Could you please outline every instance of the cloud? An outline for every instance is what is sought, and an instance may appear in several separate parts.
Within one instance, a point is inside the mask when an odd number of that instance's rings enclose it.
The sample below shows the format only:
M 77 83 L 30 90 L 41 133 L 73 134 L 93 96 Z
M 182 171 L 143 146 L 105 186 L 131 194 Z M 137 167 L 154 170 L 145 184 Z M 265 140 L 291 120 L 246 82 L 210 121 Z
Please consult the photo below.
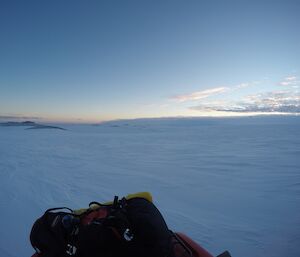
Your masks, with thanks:
M 238 100 L 232 100 L 234 95 L 232 95 L 229 99 L 227 95 L 224 99 L 218 99 L 210 97 L 218 94 L 231 93 L 238 90 L 242 90 L 249 87 L 255 86 L 262 83 L 263 81 L 244 82 L 237 85 L 229 86 L 217 87 L 210 89 L 199 91 L 189 94 L 172 97 L 179 102 L 194 101 L 198 100 L 198 105 L 189 107 L 190 110 L 194 110 L 202 112 L 233 112 L 237 114 L 240 113 L 281 113 L 300 114 L 300 95 L 299 90 L 300 82 L 296 76 L 286 76 L 279 84 L 285 89 L 281 90 L 275 90 L 271 91 L 258 94 L 246 95 Z M 249 90 L 246 90 L 242 93 L 246 93 Z
M 234 91 L 246 88 L 251 86 L 256 85 L 260 83 L 260 81 L 256 81 L 252 82 L 244 82 L 237 85 L 231 86 L 227 86 L 217 87 L 209 89 L 198 91 L 189 94 L 177 95 L 170 98 L 179 102 L 193 101 L 197 100 L 201 100 L 209 97 L 215 95 L 223 93 L 228 93 L 226 92 Z
M 300 83 L 300 82 L 297 78 L 296 76 L 289 76 L 285 77 L 283 81 L 279 82 L 279 85 L 284 86 L 293 86 L 297 88 Z
M 248 87 L 252 84 L 248 83 L 242 83 L 240 84 L 235 86 L 234 88 L 239 89 Z
M 229 90 L 227 87 L 218 87 L 216 88 L 208 89 L 200 91 L 195 92 L 190 94 L 180 95 L 175 96 L 171 99 L 174 99 L 178 101 L 179 102 L 192 101 L 202 99 L 218 94 L 223 93 Z
M 205 111 L 209 110 L 212 111 L 233 112 L 240 113 L 253 112 L 276 113 L 294 113 L 300 114 L 300 96 L 299 92 L 291 91 L 273 91 L 262 94 L 250 95 L 243 98 L 242 101 L 237 102 L 233 102 L 207 103 L 189 108 L 193 110 Z
M 42 118 L 38 117 L 29 116 L 9 115 L 0 115 L 0 120 L 6 120 L 4 121 L 9 120 L 38 120 Z
M 290 81 L 294 81 L 298 78 L 295 76 L 289 76 L 285 78 L 285 80 Z

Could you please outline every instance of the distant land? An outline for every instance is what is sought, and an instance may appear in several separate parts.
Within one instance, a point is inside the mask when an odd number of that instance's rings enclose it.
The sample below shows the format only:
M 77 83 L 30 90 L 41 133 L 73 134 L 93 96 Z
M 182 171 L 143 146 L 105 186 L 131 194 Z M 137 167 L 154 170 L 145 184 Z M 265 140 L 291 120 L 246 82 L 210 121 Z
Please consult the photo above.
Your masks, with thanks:
M 27 127 L 24 129 L 53 129 L 66 130 L 66 129 L 61 127 L 49 125 L 39 124 L 32 121 L 25 121 L 21 122 L 11 121 L 7 121 L 9 122 L 4 122 L 0 123 L 0 126 L 9 127 Z

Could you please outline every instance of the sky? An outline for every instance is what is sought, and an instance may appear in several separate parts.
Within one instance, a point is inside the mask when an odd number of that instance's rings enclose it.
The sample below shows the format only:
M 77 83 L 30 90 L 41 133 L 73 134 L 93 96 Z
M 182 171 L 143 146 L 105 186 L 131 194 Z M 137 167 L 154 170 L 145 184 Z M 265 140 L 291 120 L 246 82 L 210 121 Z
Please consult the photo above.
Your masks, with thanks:
M 147 0 L 129 1 L 81 1 L 73 0 L 31 1 L 11 1 L 5 0 L 0 2 L 0 120 L 15 119 L 23 119 L 80 122 L 93 122 L 116 119 L 152 117 L 205 116 L 227 116 L 265 114 L 300 114 L 300 14 L 300 1 L 242 1 L 182 1 L 153 1 Z

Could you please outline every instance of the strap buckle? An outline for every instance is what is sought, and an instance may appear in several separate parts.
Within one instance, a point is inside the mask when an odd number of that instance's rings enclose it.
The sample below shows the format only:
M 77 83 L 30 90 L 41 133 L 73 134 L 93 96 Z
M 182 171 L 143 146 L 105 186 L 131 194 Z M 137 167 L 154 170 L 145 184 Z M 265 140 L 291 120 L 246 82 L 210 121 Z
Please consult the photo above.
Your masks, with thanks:
M 76 254 L 77 248 L 75 246 L 68 244 L 67 247 L 66 253 L 71 256 L 74 256 Z

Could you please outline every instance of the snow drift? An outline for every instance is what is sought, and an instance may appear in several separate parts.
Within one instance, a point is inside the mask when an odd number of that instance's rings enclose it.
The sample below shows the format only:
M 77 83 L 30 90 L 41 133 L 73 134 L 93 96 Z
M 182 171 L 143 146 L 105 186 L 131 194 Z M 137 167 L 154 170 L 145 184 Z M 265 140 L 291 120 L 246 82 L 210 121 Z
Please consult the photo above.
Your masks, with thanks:
M 41 215 L 45 209 L 58 206 L 68 206 L 72 208 L 86 207 L 91 200 L 104 201 L 111 200 L 115 194 L 120 196 L 139 191 L 150 191 L 153 195 L 156 204 L 164 216 L 170 228 L 176 231 L 183 231 L 214 254 L 219 253 L 228 248 L 233 256 L 258 257 L 300 256 L 300 250 L 297 244 L 300 240 L 300 117 L 258 117 L 252 118 L 218 119 L 144 119 L 128 121 L 116 121 L 97 125 L 58 125 L 67 130 L 53 129 L 34 129 L 26 130 L 24 126 L 0 126 L 0 218 L 0 257 L 20 257 L 29 256 L 33 252 L 28 239 L 31 227 L 35 219 Z

